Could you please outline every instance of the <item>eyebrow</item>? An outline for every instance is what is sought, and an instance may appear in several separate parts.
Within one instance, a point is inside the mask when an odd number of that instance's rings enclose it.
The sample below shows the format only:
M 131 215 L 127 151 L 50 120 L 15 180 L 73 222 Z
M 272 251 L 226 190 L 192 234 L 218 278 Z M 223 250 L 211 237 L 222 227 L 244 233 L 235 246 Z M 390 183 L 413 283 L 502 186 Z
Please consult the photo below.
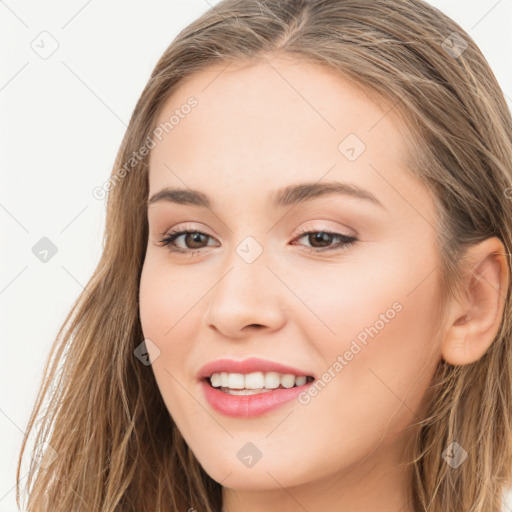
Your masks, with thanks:
M 385 206 L 370 192 L 353 184 L 343 183 L 334 181 L 321 183 L 317 182 L 296 184 L 277 191 L 273 193 L 272 206 L 276 208 L 294 205 L 322 196 L 335 194 L 348 196 L 367 201 L 386 210 Z M 147 202 L 148 207 L 153 204 L 162 201 L 185 205 L 189 205 L 202 207 L 210 209 L 212 206 L 212 202 L 207 195 L 199 191 L 188 189 L 165 188 L 152 195 Z

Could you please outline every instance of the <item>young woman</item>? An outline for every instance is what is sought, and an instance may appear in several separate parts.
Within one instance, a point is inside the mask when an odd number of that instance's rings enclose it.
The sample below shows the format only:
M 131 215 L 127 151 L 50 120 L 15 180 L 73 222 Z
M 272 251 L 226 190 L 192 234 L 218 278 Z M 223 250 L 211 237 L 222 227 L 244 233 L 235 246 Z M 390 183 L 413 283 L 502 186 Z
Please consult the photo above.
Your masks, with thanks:
M 108 185 L 107 224 L 101 261 L 58 335 L 28 429 L 37 428 L 36 452 L 26 484 L 29 511 L 166 511 L 251 512 L 273 511 L 498 512 L 512 472 L 512 355 L 510 285 L 512 230 L 512 121 L 503 94 L 487 62 L 468 34 L 442 13 L 420 0 L 223 0 L 180 33 L 161 57 L 134 111 Z

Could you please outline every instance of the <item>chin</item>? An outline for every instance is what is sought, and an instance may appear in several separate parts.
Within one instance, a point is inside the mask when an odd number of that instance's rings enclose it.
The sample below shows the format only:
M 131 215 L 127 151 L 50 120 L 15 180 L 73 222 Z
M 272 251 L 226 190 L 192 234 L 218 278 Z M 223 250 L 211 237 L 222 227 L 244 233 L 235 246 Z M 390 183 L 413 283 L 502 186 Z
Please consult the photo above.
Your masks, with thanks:
M 206 473 L 214 480 L 225 487 L 241 491 L 259 491 L 273 489 L 280 489 L 283 487 L 291 487 L 304 484 L 308 482 L 310 478 L 306 474 L 306 468 L 303 461 L 295 466 L 296 469 L 305 469 L 301 474 L 290 473 L 290 464 L 278 454 L 276 456 L 277 460 L 272 460 L 268 457 L 266 463 L 263 456 L 253 467 L 247 467 L 237 459 L 235 461 L 213 457 L 208 461 L 200 461 L 201 465 Z

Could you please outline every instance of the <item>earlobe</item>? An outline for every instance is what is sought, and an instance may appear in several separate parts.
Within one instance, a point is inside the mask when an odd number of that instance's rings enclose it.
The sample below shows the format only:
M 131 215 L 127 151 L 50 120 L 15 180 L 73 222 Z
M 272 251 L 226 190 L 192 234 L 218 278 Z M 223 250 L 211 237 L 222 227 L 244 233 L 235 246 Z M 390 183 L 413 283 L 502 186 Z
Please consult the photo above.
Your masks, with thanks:
M 492 344 L 499 330 L 504 310 L 506 297 L 509 284 L 509 268 L 506 250 L 501 240 L 496 237 L 491 237 L 471 247 L 466 257 L 469 262 L 469 268 L 466 275 L 464 298 L 453 305 L 452 323 L 448 330 L 442 345 L 442 358 L 451 365 L 463 365 L 472 363 L 480 359 Z

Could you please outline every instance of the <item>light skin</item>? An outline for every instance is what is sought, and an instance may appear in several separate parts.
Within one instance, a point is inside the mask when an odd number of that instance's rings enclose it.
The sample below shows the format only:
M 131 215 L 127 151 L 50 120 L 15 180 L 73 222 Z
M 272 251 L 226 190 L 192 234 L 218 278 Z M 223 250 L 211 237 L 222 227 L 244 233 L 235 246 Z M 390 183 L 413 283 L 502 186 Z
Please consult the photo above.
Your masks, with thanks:
M 468 273 L 465 300 L 449 302 L 444 325 L 436 323 L 440 293 L 439 255 L 434 244 L 436 213 L 431 193 L 408 172 L 403 126 L 387 107 L 330 69 L 276 55 L 256 63 L 215 67 L 200 72 L 173 93 L 158 116 L 163 123 L 193 95 L 199 104 L 157 144 L 150 155 L 149 198 L 166 187 L 200 191 L 211 200 L 210 208 L 159 201 L 148 207 L 149 237 L 140 286 L 140 313 L 143 332 L 161 351 L 152 366 L 162 397 L 178 428 L 206 472 L 223 486 L 224 512 L 302 511 L 409 512 L 410 469 L 402 463 L 410 456 L 411 433 L 404 429 L 424 415 L 423 399 L 441 357 L 453 364 L 467 364 L 481 358 L 497 333 L 504 306 L 504 293 L 509 279 L 504 247 L 496 237 L 471 248 L 472 273 Z M 305 369 L 319 378 L 349 349 L 353 340 L 396 304 L 402 306 L 364 346 L 306 406 L 295 400 L 259 417 L 246 419 L 228 417 L 211 409 L 195 376 L 203 364 L 224 357 L 240 360 L 254 356 Z M 383 206 L 355 197 L 336 193 L 319 196 L 297 205 L 274 208 L 271 203 L 277 190 L 304 182 L 325 183 L 333 181 L 349 183 L 372 193 Z M 196 254 L 177 254 L 159 242 L 173 228 L 197 230 L 208 236 L 181 235 L 173 246 Z M 348 134 L 355 134 L 367 148 L 352 162 L 338 148 Z M 263 252 L 250 264 L 239 255 L 236 248 L 248 236 L 256 240 Z M 236 453 L 249 441 L 263 454 L 252 468 L 241 463 Z M 340 239 L 303 234 L 299 230 L 316 233 L 333 232 L 358 238 L 351 246 L 339 247 Z

